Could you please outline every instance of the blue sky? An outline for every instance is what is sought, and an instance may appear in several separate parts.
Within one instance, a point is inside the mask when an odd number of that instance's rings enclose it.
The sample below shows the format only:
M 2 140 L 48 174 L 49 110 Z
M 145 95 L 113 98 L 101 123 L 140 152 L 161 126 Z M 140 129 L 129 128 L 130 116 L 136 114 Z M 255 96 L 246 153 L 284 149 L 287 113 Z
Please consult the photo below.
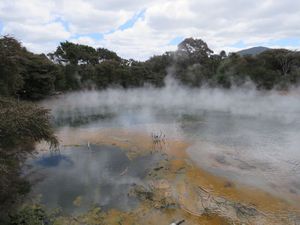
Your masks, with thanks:
M 113 28 L 110 30 L 106 32 L 102 33 L 96 33 L 78 34 L 74 34 L 70 37 L 73 39 L 77 39 L 83 36 L 86 37 L 88 37 L 94 40 L 98 41 L 103 40 L 105 35 L 111 34 L 117 31 L 124 31 L 124 30 L 132 28 L 139 19 L 143 20 L 146 9 L 145 11 L 145 9 L 142 10 L 136 13 L 130 18 L 118 27 L 117 28 Z M 69 26 L 68 22 L 60 18 L 57 18 L 56 21 L 62 23 L 66 30 L 69 30 Z
M 272 40 L 268 42 L 267 43 L 267 44 L 272 46 L 274 45 L 278 46 L 287 47 L 291 46 L 298 47 L 300 46 L 300 38 L 290 37 L 291 38 L 286 38 L 282 39 Z
M 239 0 L 228 1 L 224 0 L 167 0 L 163 1 L 153 0 L 130 0 L 126 1 L 120 0 L 42 0 L 0 0 L 0 31 L 2 35 L 9 34 L 22 41 L 23 45 L 33 52 L 50 52 L 56 49 L 59 43 L 66 40 L 78 43 L 91 45 L 95 47 L 104 47 L 116 51 L 121 57 L 144 60 L 155 54 L 161 54 L 167 51 L 175 50 L 177 45 L 186 37 L 200 38 L 207 42 L 210 48 L 217 52 L 224 50 L 228 52 L 255 46 L 280 47 L 300 49 L 300 31 L 299 27 L 300 15 L 300 1 L 288 0 L 270 0 L 263 2 L 256 0 L 249 1 Z
M 177 45 L 184 40 L 184 37 L 182 36 L 178 36 L 176 37 L 171 40 L 170 39 L 169 45 Z
M 277 47 L 288 48 L 292 47 L 296 47 L 296 48 L 300 46 L 300 38 L 294 38 L 292 37 L 290 38 L 276 39 L 270 40 L 263 42 L 259 42 L 255 43 L 257 47 L 258 46 L 260 46 L 273 47 L 271 46 Z M 232 47 L 239 48 L 247 48 L 247 44 L 246 44 L 241 40 L 232 45 Z
M 99 41 L 103 39 L 105 35 L 113 33 L 119 30 L 122 31 L 132 28 L 136 22 L 140 19 L 144 19 L 143 18 L 145 11 L 146 10 L 141 10 L 141 11 L 135 14 L 129 19 L 124 23 L 117 28 L 104 33 L 90 33 L 83 35 Z M 71 37 L 74 38 L 79 38 L 80 36 L 84 36 L 81 34 L 77 34 Z M 66 23 L 64 22 L 64 24 L 68 24 Z
M 143 19 L 145 14 L 146 9 L 145 9 L 141 10 L 141 11 L 137 13 L 118 28 L 120 30 L 125 30 L 133 27 L 135 24 L 139 19 Z
M 237 42 L 232 45 L 232 47 L 237 48 L 245 48 L 248 46 L 241 40 Z

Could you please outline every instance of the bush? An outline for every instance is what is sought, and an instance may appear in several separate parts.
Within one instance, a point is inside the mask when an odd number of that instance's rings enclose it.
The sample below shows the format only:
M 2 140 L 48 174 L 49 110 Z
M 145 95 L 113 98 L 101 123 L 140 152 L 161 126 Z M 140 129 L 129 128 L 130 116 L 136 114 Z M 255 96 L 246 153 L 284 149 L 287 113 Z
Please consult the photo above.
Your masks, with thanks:
M 52 148 L 56 148 L 59 145 L 50 123 L 50 119 L 49 110 L 36 106 L 30 103 L 18 102 L 16 100 L 0 97 L 0 178 L 0 203 L 1 201 L 0 209 L 1 213 L 0 218 L 0 224 L 3 224 L 6 219 L 11 208 L 16 205 L 23 195 L 25 195 L 30 189 L 29 183 L 25 179 L 21 177 L 21 169 L 23 161 L 26 159 L 26 156 L 34 151 L 34 143 L 44 140 L 48 142 Z

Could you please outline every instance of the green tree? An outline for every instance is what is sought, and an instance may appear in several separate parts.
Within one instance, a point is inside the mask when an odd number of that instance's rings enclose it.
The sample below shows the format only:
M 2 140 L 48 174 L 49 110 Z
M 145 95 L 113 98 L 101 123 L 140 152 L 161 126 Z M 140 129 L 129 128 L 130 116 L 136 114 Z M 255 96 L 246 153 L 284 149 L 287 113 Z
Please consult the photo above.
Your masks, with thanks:
M 173 55 L 174 59 L 173 67 L 174 73 L 176 78 L 180 80 L 183 84 L 191 86 L 200 86 L 208 81 L 213 75 L 217 67 L 219 62 L 218 62 L 220 57 L 216 55 L 212 55 L 213 52 L 203 40 L 191 38 L 187 38 L 180 43 L 177 50 Z
M 30 103 L 19 102 L 12 99 L 0 98 L 0 177 L 0 209 L 1 213 L 0 218 L 0 223 L 3 224 L 10 210 L 17 204 L 20 197 L 27 193 L 30 187 L 28 183 L 21 175 L 22 164 L 28 154 L 32 153 L 34 149 L 34 143 L 44 140 L 50 143 L 51 147 L 55 148 L 58 146 L 58 142 L 54 134 L 50 121 L 49 110 L 38 107 Z
M 20 96 L 24 98 L 33 100 L 40 99 L 44 98 L 48 96 L 55 90 L 54 83 L 59 71 L 58 67 L 54 64 L 44 55 L 38 55 L 26 52 L 22 60 L 19 61 L 21 69 L 21 74 L 24 80 L 24 84 L 22 88 L 19 92 Z
M 78 65 L 79 64 L 96 64 L 98 60 L 97 53 L 97 51 L 92 47 L 86 45 L 76 44 L 67 41 L 65 42 L 61 42 L 54 53 L 49 53 L 48 55 L 53 61 L 63 65 L 68 64 Z
M 208 46 L 202 39 L 187 38 L 184 40 L 178 45 L 177 56 L 182 57 L 187 57 L 193 62 L 197 62 L 201 63 L 201 62 L 209 57 L 213 52 Z
M 114 52 L 104 48 L 100 48 L 96 49 L 90 46 L 80 44 L 76 44 L 71 42 L 65 41 L 67 42 L 61 42 L 54 53 L 51 53 L 47 55 L 54 61 L 60 64 L 71 64 L 75 65 L 90 64 L 94 64 L 92 65 L 98 64 L 105 60 L 110 60 L 121 61 L 121 58 Z
M 9 96 L 16 96 L 16 93 L 23 87 L 24 81 L 22 76 L 20 73 L 21 70 L 18 65 L 18 60 L 23 51 L 21 44 L 17 40 L 13 38 L 8 36 L 3 36 L 5 37 L 0 38 L 0 95 Z
M 164 80 L 168 73 L 168 69 L 174 64 L 174 59 L 173 54 L 175 54 L 171 52 L 167 52 L 162 55 L 153 56 L 148 60 L 144 63 L 144 65 L 147 69 L 147 73 L 145 74 L 145 78 L 146 82 L 153 85 L 158 87 L 162 87 L 164 84 Z
M 100 62 L 106 60 L 110 60 L 121 61 L 122 59 L 114 52 L 104 48 L 97 48 L 98 62 Z
M 20 42 L 11 37 L 4 36 L 4 37 L 0 39 L 0 94 L 6 96 L 12 96 L 16 97 L 18 96 L 29 99 L 40 99 L 51 94 L 54 90 L 54 83 L 59 69 L 43 54 L 40 55 L 34 54 L 26 50 L 26 48 L 22 47 Z

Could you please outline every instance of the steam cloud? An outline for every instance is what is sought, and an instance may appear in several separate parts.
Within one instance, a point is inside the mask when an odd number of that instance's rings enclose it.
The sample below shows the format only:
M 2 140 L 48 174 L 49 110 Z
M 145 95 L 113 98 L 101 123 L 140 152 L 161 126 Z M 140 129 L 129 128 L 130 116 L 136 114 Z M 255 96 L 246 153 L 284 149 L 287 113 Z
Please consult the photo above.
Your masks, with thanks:
M 200 166 L 215 173 L 227 176 L 230 178 L 235 177 L 240 181 L 265 188 L 275 193 L 285 193 L 288 187 L 292 187 L 294 192 L 300 193 L 299 182 L 300 154 L 299 149 L 300 143 L 299 139 L 300 119 L 300 90 L 296 88 L 286 93 L 275 91 L 258 91 L 250 84 L 241 88 L 236 87 L 229 90 L 208 88 L 192 89 L 180 85 L 171 78 L 167 77 L 165 87 L 159 89 L 151 87 L 128 89 L 111 89 L 100 91 L 83 91 L 65 94 L 41 103 L 46 107 L 52 109 L 52 113 L 56 121 L 90 117 L 101 115 L 112 114 L 114 119 L 107 124 L 117 123 L 122 126 L 138 122 L 143 124 L 142 129 L 147 130 L 147 124 L 154 124 L 160 126 L 165 123 L 177 128 L 179 124 L 179 133 L 197 142 L 187 151 Z M 200 123 L 196 120 L 186 126 L 177 122 L 178 116 L 187 114 L 193 116 L 201 115 L 206 121 Z M 214 158 L 224 166 L 219 168 L 212 167 L 215 163 Z M 173 128 L 164 130 L 169 136 Z M 168 123 L 170 118 L 175 119 L 175 123 Z M 274 183 L 278 189 L 273 190 Z M 150 126 L 150 133 L 154 128 Z M 93 122 L 87 126 L 93 126 Z
M 166 87 L 159 89 L 150 87 L 146 88 L 125 89 L 111 89 L 100 91 L 83 91 L 71 93 L 60 96 L 56 99 L 48 100 L 42 103 L 46 107 L 51 108 L 53 117 L 62 119 L 71 116 L 88 116 L 109 113 L 119 114 L 127 110 L 136 110 L 140 113 L 152 114 L 156 110 L 163 110 L 171 113 L 175 111 L 185 113 L 189 113 L 193 114 L 205 111 L 209 111 L 222 112 L 234 115 L 245 116 L 276 117 L 289 122 L 292 122 L 298 119 L 300 114 L 300 90 L 294 89 L 287 94 L 276 91 L 258 91 L 251 87 L 243 88 L 233 88 L 229 90 L 213 88 L 209 88 L 193 89 L 181 86 L 175 82 L 171 77 L 166 78 Z

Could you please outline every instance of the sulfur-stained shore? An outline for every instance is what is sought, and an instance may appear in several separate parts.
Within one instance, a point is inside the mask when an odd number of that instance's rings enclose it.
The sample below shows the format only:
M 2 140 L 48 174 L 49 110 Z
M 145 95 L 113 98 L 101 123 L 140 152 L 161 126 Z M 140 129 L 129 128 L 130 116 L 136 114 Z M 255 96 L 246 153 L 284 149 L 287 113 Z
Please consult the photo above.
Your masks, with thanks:
M 184 150 L 191 144 L 178 138 L 164 138 L 158 136 L 157 140 L 147 133 L 139 132 L 135 130 L 115 129 L 106 129 L 92 130 L 75 128 L 66 132 L 62 130 L 57 134 L 60 139 L 62 146 L 77 145 L 86 145 L 90 144 L 114 146 L 124 149 L 128 157 L 132 159 L 137 156 L 158 153 L 165 156 L 156 167 L 151 169 L 145 179 L 147 185 L 135 185 L 128 194 L 136 196 L 140 201 L 139 206 L 131 211 L 125 212 L 114 209 L 104 212 L 99 208 L 95 208 L 86 213 L 72 217 L 59 217 L 55 223 L 60 224 L 155 224 L 168 224 L 184 220 L 184 224 L 210 224 L 214 225 L 225 224 L 300 224 L 300 206 L 288 202 L 261 190 L 243 185 L 209 173 L 197 166 Z

